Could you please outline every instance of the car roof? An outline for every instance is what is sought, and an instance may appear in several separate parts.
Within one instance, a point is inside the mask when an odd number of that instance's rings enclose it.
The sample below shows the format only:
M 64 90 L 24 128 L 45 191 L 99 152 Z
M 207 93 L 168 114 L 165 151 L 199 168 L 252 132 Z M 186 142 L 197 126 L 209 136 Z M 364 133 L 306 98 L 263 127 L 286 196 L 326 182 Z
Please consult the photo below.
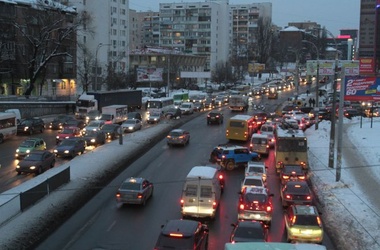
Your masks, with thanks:
M 138 183 L 142 183 L 145 179 L 141 177 L 131 177 L 127 178 L 127 179 L 122 182 L 124 183 L 129 182 Z
M 258 221 L 239 221 L 237 225 L 239 227 L 253 227 L 262 228 L 262 224 Z
M 51 152 L 47 150 L 34 150 L 29 153 L 30 154 L 36 154 L 40 155 L 46 153 L 47 152 Z
M 190 220 L 185 220 L 179 219 L 177 220 L 169 220 L 162 230 L 162 234 L 166 235 L 170 235 L 170 233 L 177 233 L 181 234 L 185 237 L 189 237 L 193 235 L 196 231 L 200 223 L 201 222 Z
M 175 129 L 171 130 L 171 132 L 183 132 L 186 130 L 180 129 Z

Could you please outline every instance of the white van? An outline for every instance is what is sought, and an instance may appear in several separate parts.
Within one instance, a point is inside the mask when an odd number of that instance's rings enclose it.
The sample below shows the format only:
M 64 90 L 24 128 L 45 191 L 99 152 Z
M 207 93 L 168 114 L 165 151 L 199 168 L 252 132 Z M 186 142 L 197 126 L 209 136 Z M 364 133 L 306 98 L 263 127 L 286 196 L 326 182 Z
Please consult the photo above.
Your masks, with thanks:
M 209 166 L 194 166 L 188 174 L 185 181 L 182 192 L 181 203 L 181 211 L 182 217 L 190 217 L 201 218 L 210 217 L 211 219 L 215 219 L 216 211 L 219 205 L 222 191 L 224 186 L 224 180 L 223 176 L 219 170 L 213 167 Z
M 21 121 L 21 114 L 19 109 L 8 109 L 3 112 L 8 113 L 14 113 L 16 117 L 17 124 L 19 124 Z
M 184 102 L 186 103 L 182 103 L 179 108 L 180 108 L 180 109 L 183 115 L 184 114 L 193 114 L 194 110 L 194 104 L 190 102 Z
M 251 136 L 250 149 L 252 151 L 261 154 L 265 155 L 269 155 L 270 146 L 269 144 L 270 140 L 267 134 L 258 134 L 256 133 Z

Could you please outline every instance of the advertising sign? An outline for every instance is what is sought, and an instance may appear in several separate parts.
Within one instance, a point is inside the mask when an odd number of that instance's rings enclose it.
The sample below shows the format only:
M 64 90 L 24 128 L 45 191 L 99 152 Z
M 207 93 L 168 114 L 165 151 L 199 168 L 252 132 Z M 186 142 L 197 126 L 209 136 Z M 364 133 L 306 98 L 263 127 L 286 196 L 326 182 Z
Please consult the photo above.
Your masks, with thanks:
M 373 58 L 360 58 L 359 60 L 359 64 L 360 74 L 373 74 L 374 72 L 375 62 Z
M 359 75 L 359 61 L 355 60 L 356 61 L 348 60 L 339 60 L 338 65 L 339 71 L 344 65 L 345 69 L 345 75 L 348 76 L 355 76 Z M 335 60 L 320 60 L 319 63 L 319 75 L 328 76 L 333 76 L 335 72 Z M 316 60 L 308 60 L 307 63 L 307 74 L 310 75 L 316 75 L 317 73 L 317 65 L 318 61 Z
M 345 87 L 344 100 L 351 101 L 380 101 L 380 78 L 372 77 L 345 77 Z
M 147 67 L 138 67 L 137 70 L 137 82 L 156 82 L 163 81 L 162 74 L 163 76 L 163 68 Z

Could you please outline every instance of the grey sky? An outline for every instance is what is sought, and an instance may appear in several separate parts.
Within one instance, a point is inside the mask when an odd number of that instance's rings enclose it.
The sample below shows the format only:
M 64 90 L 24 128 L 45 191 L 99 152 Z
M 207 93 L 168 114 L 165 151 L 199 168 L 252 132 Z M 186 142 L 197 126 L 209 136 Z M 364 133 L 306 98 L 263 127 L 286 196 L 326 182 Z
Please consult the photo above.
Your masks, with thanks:
M 295 22 L 312 21 L 320 24 L 335 35 L 338 35 L 340 29 L 359 29 L 360 5 L 360 0 L 265 0 L 261 1 L 253 0 L 230 0 L 229 4 L 243 4 L 269 2 L 272 2 L 272 22 L 280 27 L 284 27 L 290 22 Z M 145 11 L 150 10 L 155 11 L 159 11 L 159 3 L 201 2 L 205 2 L 198 0 L 146 0 L 130 0 L 129 4 L 131 9 L 139 11 Z

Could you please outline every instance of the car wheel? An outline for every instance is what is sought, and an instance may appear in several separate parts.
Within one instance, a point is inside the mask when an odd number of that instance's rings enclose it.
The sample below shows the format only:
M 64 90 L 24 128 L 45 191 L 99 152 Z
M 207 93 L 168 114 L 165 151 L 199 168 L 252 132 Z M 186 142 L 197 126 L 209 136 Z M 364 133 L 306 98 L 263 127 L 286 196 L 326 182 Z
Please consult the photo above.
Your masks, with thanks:
M 144 199 L 142 203 L 142 206 L 145 206 L 146 204 L 146 199 Z
M 50 166 L 50 168 L 53 168 L 55 164 L 55 160 L 53 160 Z
M 226 165 L 226 169 L 230 171 L 234 169 L 235 168 L 235 164 L 234 161 L 230 160 L 229 160 Z
M 3 140 L 3 136 L 4 135 L 0 134 L 0 144 L 3 143 L 4 139 Z
M 40 165 L 35 175 L 39 175 L 43 173 L 43 170 L 41 166 Z
M 41 127 L 40 132 L 43 133 L 44 131 L 44 127 Z

